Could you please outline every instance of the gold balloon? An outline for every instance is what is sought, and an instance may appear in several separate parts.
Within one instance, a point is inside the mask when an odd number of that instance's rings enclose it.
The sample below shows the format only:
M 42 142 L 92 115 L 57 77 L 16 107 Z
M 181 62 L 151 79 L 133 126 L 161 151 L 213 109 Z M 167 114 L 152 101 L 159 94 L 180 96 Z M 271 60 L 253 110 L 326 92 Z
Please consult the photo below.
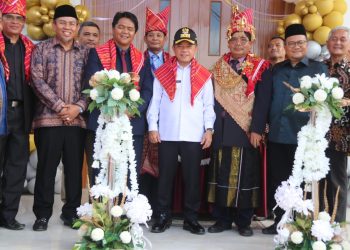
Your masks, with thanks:
M 80 15 L 83 9 L 83 6 L 81 5 L 77 5 L 75 6 L 76 14 L 79 16 Z
M 332 29 L 343 24 L 343 16 L 340 12 L 336 11 L 333 11 L 327 15 L 323 18 L 323 25 L 327 26 Z
M 27 25 L 27 32 L 28 36 L 34 40 L 42 40 L 46 38 L 46 36 L 41 26 L 37 26 L 30 23 L 30 24 Z
M 48 14 L 48 16 L 52 19 L 54 17 L 55 11 L 54 10 L 50 10 Z
M 314 4 L 314 1 L 312 0 L 307 0 L 305 3 L 306 7 L 309 7 Z
M 43 26 L 43 30 L 46 35 L 50 37 L 56 36 L 55 35 L 55 30 L 54 32 L 52 21 L 48 22 L 50 23 L 45 23 Z
M 41 19 L 44 23 L 48 23 L 50 20 L 50 19 L 48 15 L 43 15 L 42 17 L 41 15 Z
M 44 15 L 48 14 L 48 8 L 45 6 L 41 6 L 40 8 L 40 12 L 43 16 Z
M 313 38 L 313 34 L 312 33 L 307 31 L 306 33 L 307 37 L 307 40 L 312 40 Z
M 31 24 L 37 25 L 41 25 L 42 23 L 41 17 L 40 8 L 39 6 L 33 6 L 27 11 L 26 16 L 26 23 Z
M 81 17 L 78 18 L 79 22 L 80 23 L 81 23 L 85 21 L 85 19 Z
M 328 38 L 329 32 L 332 30 L 329 27 L 325 26 L 320 26 L 313 34 L 313 39 L 321 45 L 327 44 L 326 43 L 326 42 Z
M 57 7 L 63 5 L 71 5 L 70 2 L 70 0 L 58 0 L 56 6 Z
M 309 13 L 309 11 L 308 7 L 304 7 L 301 11 L 301 13 L 303 16 Z
M 284 26 L 284 22 L 285 21 L 282 20 L 278 21 L 278 26 Z
M 276 30 L 279 35 L 281 35 L 285 33 L 285 30 L 283 26 L 278 26 Z
M 301 11 L 305 8 L 306 8 L 305 2 L 304 1 L 300 1 L 296 3 L 295 9 L 295 13 L 299 15 L 302 15 L 302 12 Z
M 322 17 L 320 15 L 316 14 L 307 14 L 303 19 L 303 24 L 306 30 L 309 31 L 313 31 L 320 27 L 322 24 Z
M 314 14 L 317 12 L 317 7 L 314 5 L 313 5 L 309 7 L 308 10 L 309 13 Z
M 34 6 L 40 6 L 40 0 L 26 0 L 26 9 L 29 9 Z
M 345 14 L 347 10 L 347 4 L 345 0 L 334 0 L 334 6 L 333 11 L 338 11 L 343 14 Z
M 333 0 L 318 0 L 314 2 L 320 15 L 323 16 L 329 13 L 333 10 L 334 5 Z
M 41 5 L 44 6 L 45 6 L 49 9 L 55 9 L 55 8 L 57 4 L 57 0 L 41 0 Z
M 284 28 L 285 28 L 292 24 L 301 24 L 301 17 L 299 15 L 295 14 L 291 14 L 287 16 L 284 19 Z

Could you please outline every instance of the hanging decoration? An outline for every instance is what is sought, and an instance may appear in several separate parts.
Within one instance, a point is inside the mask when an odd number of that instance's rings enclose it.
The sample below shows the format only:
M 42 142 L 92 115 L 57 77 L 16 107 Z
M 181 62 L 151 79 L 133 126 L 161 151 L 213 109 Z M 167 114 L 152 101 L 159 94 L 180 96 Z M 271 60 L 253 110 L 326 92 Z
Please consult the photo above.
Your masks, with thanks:
M 26 15 L 27 33 L 30 38 L 36 41 L 44 40 L 55 35 L 52 25 L 55 11 L 54 12 L 55 8 L 61 5 L 66 4 L 72 5 L 70 0 L 27 0 L 26 3 L 27 14 Z M 89 18 L 90 14 L 89 10 L 85 6 L 81 5 L 76 5 L 75 9 L 80 23 L 85 21 Z

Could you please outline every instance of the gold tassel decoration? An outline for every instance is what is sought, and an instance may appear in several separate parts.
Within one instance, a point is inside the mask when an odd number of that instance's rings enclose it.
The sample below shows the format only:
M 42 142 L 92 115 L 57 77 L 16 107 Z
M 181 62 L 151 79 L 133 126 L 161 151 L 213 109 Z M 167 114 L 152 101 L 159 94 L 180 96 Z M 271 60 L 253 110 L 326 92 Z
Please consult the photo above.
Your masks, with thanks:
M 332 223 L 336 220 L 335 219 L 337 212 L 338 204 L 339 202 L 338 197 L 339 199 L 340 186 L 338 186 L 336 194 L 334 206 L 331 219 L 331 223 Z

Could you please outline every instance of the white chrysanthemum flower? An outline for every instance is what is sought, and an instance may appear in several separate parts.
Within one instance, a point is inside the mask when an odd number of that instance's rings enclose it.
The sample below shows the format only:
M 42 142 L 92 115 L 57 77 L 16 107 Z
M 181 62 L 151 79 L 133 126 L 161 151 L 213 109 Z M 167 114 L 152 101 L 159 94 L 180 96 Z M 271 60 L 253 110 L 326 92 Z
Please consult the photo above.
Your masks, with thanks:
M 333 88 L 331 92 L 333 97 L 334 98 L 338 100 L 342 99 L 344 95 L 344 93 L 343 89 L 339 87 L 334 87 L 336 88 Z
M 90 192 L 90 196 L 96 199 L 100 198 L 101 197 L 106 197 L 110 199 L 114 199 L 112 198 L 116 197 L 116 194 L 106 186 L 102 184 L 98 184 L 91 187 Z
M 92 100 L 96 100 L 96 99 L 98 96 L 98 91 L 96 89 L 92 89 L 90 92 L 90 97 Z
M 120 78 L 120 73 L 118 71 L 114 70 L 109 70 L 107 73 L 108 78 L 110 79 L 114 79 L 119 80 Z
M 83 224 L 83 226 L 82 224 L 78 230 L 78 235 L 81 237 L 86 236 L 87 233 L 89 228 L 86 224 Z
M 130 83 L 131 82 L 131 78 L 130 74 L 126 73 L 122 73 L 120 76 L 120 82 L 124 84 Z
M 315 250 L 326 250 L 327 248 L 324 242 L 320 241 L 317 241 L 312 244 L 312 249 Z
M 120 237 L 121 241 L 125 244 L 129 244 L 131 241 L 131 234 L 127 231 L 123 231 L 122 233 L 121 231 Z
M 110 214 L 114 217 L 120 217 L 123 213 L 123 209 L 119 206 L 113 206 L 110 211 Z
M 312 200 L 308 199 L 309 200 L 298 200 L 295 205 L 295 209 L 298 213 L 302 213 L 307 216 L 309 213 L 310 210 L 312 213 L 314 206 L 313 208 L 313 204 Z
M 334 230 L 329 222 L 321 220 L 314 220 L 313 223 L 311 230 L 312 236 L 316 237 L 318 241 L 322 241 L 326 242 L 331 240 L 333 238 L 334 234 Z
M 94 76 L 93 76 L 96 82 L 99 82 L 106 78 L 106 71 L 102 70 L 104 71 L 99 71 L 94 74 Z
M 92 204 L 86 203 L 77 208 L 77 215 L 80 217 L 87 216 L 91 217 L 92 215 Z
M 339 81 L 338 78 L 332 77 L 330 77 L 328 81 L 330 81 L 333 85 L 334 87 L 334 84 L 339 85 Z
M 288 181 L 283 181 L 279 187 L 277 189 L 274 196 L 278 206 L 284 210 L 289 211 L 294 208 L 296 203 L 302 203 L 300 202 L 303 198 L 303 193 L 302 189 L 290 180 Z
M 131 101 L 135 101 L 134 102 L 139 100 L 140 96 L 140 92 L 138 90 L 134 89 L 132 89 L 129 93 L 129 94 Z
M 327 212 L 323 211 L 319 213 L 318 218 L 318 219 L 323 221 L 330 222 L 331 218 L 329 214 Z
M 296 105 L 303 103 L 305 100 L 305 98 L 303 94 L 301 93 L 295 93 L 292 98 L 293 103 Z
M 127 201 L 124 206 L 125 211 L 126 209 L 126 214 L 132 223 L 142 224 L 146 224 L 147 221 L 151 218 L 152 214 L 152 210 L 150 205 L 146 196 L 139 194 L 133 198 L 132 201 Z
M 303 236 L 302 232 L 298 231 L 296 231 L 292 233 L 291 236 L 291 241 L 295 244 L 299 244 L 303 242 Z
M 281 239 L 283 242 L 287 242 L 290 235 L 290 231 L 285 227 L 283 229 L 278 231 L 278 233 L 281 237 Z
M 304 76 L 300 79 L 300 88 L 310 89 L 312 86 L 312 78 L 310 76 L 306 75 Z
M 320 86 L 323 86 L 327 84 L 328 78 L 325 73 L 320 74 L 322 75 L 318 74 L 316 74 L 314 80 L 316 77 L 316 81 L 319 82 Z
M 325 89 L 329 90 L 333 88 L 334 81 L 330 79 L 327 80 L 322 83 L 322 87 Z
M 315 100 L 318 102 L 323 102 L 325 101 L 327 97 L 327 93 L 322 89 L 319 89 L 315 91 L 314 96 Z
M 334 243 L 330 245 L 330 250 L 342 250 L 343 249 L 341 245 Z
M 90 236 L 93 241 L 99 241 L 103 239 L 104 237 L 104 231 L 100 228 L 94 228 L 91 233 L 91 236 Z
M 111 96 L 114 100 L 118 100 L 122 99 L 124 95 L 124 91 L 121 88 L 117 87 L 115 89 L 114 87 L 112 91 L 111 92 Z

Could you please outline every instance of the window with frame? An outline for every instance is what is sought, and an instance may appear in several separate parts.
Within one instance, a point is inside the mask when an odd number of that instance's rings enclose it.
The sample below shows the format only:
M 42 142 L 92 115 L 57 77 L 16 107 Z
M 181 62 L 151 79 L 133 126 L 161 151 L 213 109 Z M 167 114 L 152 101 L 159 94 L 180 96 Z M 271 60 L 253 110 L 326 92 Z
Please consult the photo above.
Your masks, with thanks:
M 210 7 L 210 16 L 209 37 L 209 50 L 208 52 L 209 56 L 219 56 L 220 54 L 221 34 L 221 2 L 216 1 L 212 1 Z

